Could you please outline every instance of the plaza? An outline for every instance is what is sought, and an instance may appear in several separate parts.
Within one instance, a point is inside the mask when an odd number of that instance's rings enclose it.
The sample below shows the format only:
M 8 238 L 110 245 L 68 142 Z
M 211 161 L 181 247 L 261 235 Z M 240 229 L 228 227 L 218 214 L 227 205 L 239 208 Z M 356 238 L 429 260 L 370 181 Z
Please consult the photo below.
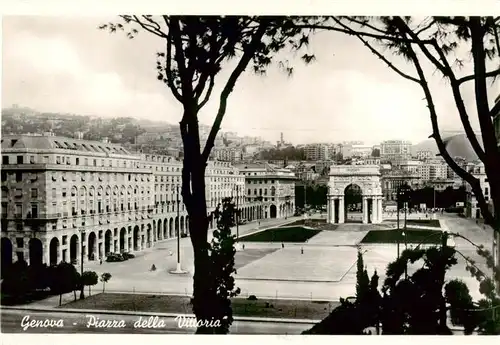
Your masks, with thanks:
M 370 277 L 376 269 L 380 279 L 380 286 L 384 283 L 386 266 L 397 257 L 397 244 L 359 244 L 370 229 L 383 229 L 385 224 L 342 224 L 335 230 L 324 230 L 303 243 L 285 243 L 283 248 L 281 243 L 259 242 L 246 242 L 243 250 L 236 253 L 236 286 L 240 287 L 242 297 L 254 295 L 260 298 L 321 300 L 337 301 L 355 294 L 357 249 L 361 248 Z M 106 285 L 106 291 L 112 292 L 192 295 L 193 253 L 190 238 L 183 238 L 180 243 L 182 268 L 189 273 L 182 275 L 169 274 L 169 271 L 175 269 L 177 261 L 176 240 L 169 240 L 158 243 L 155 247 L 138 254 L 136 258 L 123 262 L 84 265 L 84 270 L 94 270 L 99 274 L 106 272 L 112 273 L 112 278 Z M 492 233 L 471 221 L 452 215 L 440 215 L 442 230 L 453 231 L 465 236 L 477 244 L 490 245 Z M 459 278 L 466 282 L 474 299 L 482 298 L 479 292 L 479 284 L 465 269 L 465 260 L 457 254 L 458 264 L 447 273 L 447 279 Z M 261 223 L 260 228 L 255 222 L 240 227 L 240 236 L 293 222 L 297 217 L 286 220 L 270 220 Z M 484 260 L 476 254 L 473 246 L 464 240 L 456 239 L 455 246 L 460 252 L 476 261 L 477 266 L 486 271 Z M 93 290 L 102 292 L 102 286 L 100 282 Z M 414 267 L 409 267 L 409 273 L 413 272 Z M 156 270 L 150 271 L 154 263 Z M 401 243 L 401 250 L 405 247 Z

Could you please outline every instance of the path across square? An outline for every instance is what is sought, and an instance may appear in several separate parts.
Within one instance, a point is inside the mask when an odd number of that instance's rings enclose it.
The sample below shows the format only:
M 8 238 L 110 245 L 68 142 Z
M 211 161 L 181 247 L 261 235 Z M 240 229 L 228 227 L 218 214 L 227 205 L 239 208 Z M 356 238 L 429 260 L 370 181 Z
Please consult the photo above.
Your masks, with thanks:
M 238 270 L 237 279 L 288 281 L 319 282 L 339 282 L 346 273 L 355 262 L 357 257 L 357 249 L 353 247 L 334 247 L 306 246 L 295 245 L 289 246 L 285 245 L 285 248 L 279 250 L 247 265 Z

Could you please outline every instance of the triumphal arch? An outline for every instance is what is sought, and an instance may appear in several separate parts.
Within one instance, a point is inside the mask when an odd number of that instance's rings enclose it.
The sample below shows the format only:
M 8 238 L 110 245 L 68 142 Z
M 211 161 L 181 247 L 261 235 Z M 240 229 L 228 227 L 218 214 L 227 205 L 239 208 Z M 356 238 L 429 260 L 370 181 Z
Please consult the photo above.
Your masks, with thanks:
M 328 223 L 345 223 L 347 216 L 347 206 L 345 202 L 345 192 L 347 188 L 353 185 L 357 185 L 361 190 L 362 198 L 362 223 L 382 223 L 382 193 L 380 179 L 380 168 L 376 165 L 334 165 L 330 167 L 328 188 L 327 219 Z

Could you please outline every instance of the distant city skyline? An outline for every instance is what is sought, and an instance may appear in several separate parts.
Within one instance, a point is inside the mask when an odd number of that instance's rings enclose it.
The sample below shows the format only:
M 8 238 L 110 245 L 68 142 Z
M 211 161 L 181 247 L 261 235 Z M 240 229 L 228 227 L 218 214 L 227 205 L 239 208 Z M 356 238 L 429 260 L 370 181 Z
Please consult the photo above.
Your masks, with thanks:
M 285 140 L 295 145 L 322 142 L 362 141 L 368 145 L 375 145 L 385 140 L 408 140 L 415 144 L 427 139 L 431 132 L 430 120 L 422 93 L 419 87 L 395 74 L 358 42 L 355 38 L 333 33 L 318 33 L 311 39 L 310 52 L 316 55 L 317 61 L 307 67 L 291 54 L 289 59 L 296 69 L 290 78 L 276 67 L 271 67 L 266 76 L 256 76 L 248 71 L 241 77 L 229 99 L 227 112 L 222 124 L 222 130 L 261 138 L 276 143 L 283 131 Z M 177 123 L 180 119 L 181 108 L 164 85 L 157 81 L 155 67 L 155 51 L 161 48 L 161 41 L 142 33 L 132 41 L 119 33 L 112 35 L 97 29 L 98 25 L 116 18 L 96 17 L 7 17 L 3 17 L 2 106 L 16 104 L 44 111 L 111 117 L 130 117 Z M 450 91 L 437 73 L 430 79 L 433 90 L 443 96 L 435 98 L 442 133 L 461 131 L 462 127 Z M 212 99 L 200 113 L 200 122 L 211 126 L 216 111 L 221 82 L 227 78 L 227 68 L 220 73 Z M 473 92 L 467 88 L 464 99 L 470 110 L 472 125 L 477 128 Z M 491 88 L 491 102 L 500 92 L 500 85 L 497 81 Z M 411 71 L 410 66 L 394 58 L 405 69 Z

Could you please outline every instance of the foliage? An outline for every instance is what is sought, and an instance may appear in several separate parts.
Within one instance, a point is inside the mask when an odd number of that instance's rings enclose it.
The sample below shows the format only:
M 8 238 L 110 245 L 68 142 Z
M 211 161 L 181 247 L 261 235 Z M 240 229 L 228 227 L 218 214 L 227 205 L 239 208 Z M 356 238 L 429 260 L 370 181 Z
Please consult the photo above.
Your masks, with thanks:
M 380 156 L 380 149 L 376 148 L 374 148 L 371 153 L 371 156 L 375 158 L 379 158 Z
M 482 334 L 498 334 L 498 319 L 492 317 L 492 303 L 485 299 L 475 305 L 465 283 L 457 278 L 446 282 L 444 273 L 457 263 L 455 248 L 447 247 L 418 248 L 403 251 L 400 257 L 387 266 L 386 277 L 380 295 L 378 289 L 378 276 L 375 272 L 366 291 L 366 270 L 362 270 L 362 255 L 358 252 L 357 299 L 354 303 L 341 299 L 342 305 L 321 322 L 305 333 L 310 334 L 362 334 L 365 328 L 381 324 L 383 334 L 452 334 L 446 323 L 448 311 L 453 325 L 463 326 L 465 335 L 476 331 Z M 492 287 L 486 282 L 482 287 L 482 292 L 492 297 Z M 418 267 L 411 275 L 407 274 L 410 264 Z
M 105 291 L 105 284 L 108 283 L 112 276 L 110 273 L 104 273 L 100 276 L 100 280 L 103 284 L 103 294 Z
M 216 291 L 214 300 L 212 301 L 214 310 L 214 320 L 220 320 L 221 326 L 215 329 L 215 334 L 227 334 L 233 321 L 233 317 L 231 305 L 231 298 L 236 296 L 240 293 L 240 289 L 235 287 L 235 283 L 233 274 L 236 273 L 234 257 L 236 252 L 235 247 L 236 236 L 231 234 L 231 228 L 236 225 L 236 216 L 239 210 L 236 210 L 235 205 L 229 197 L 222 200 L 222 205 L 219 205 L 214 212 L 214 217 L 217 223 L 217 228 L 213 233 L 213 237 L 210 247 L 210 259 L 212 263 L 212 272 L 211 288 Z
M 474 320 L 477 326 L 478 333 L 486 335 L 500 335 L 500 289 L 496 289 L 494 282 L 500 282 L 500 266 L 496 265 L 491 251 L 485 249 L 483 245 L 477 245 L 466 239 L 477 248 L 477 254 L 486 259 L 486 266 L 492 272 L 492 276 L 488 275 L 479 268 L 474 261 L 468 257 L 464 256 L 467 263 L 466 269 L 480 284 L 480 293 L 485 297 L 480 300 L 474 308 Z M 458 236 L 464 238 L 463 236 L 457 235 Z
M 4 294 L 12 295 L 14 299 L 18 299 L 25 295 L 33 289 L 33 282 L 28 272 L 28 264 L 24 261 L 15 261 L 3 274 L 3 278 L 1 287 Z
M 427 208 L 454 208 L 457 202 L 463 202 L 466 196 L 465 189 L 462 185 L 460 188 L 456 189 L 452 187 L 448 187 L 442 191 L 436 190 L 431 187 L 425 187 L 421 189 L 416 189 L 411 191 L 410 202 L 410 207 L 418 207 L 422 204 L 425 204 Z
M 51 291 L 56 294 L 59 294 L 60 296 L 59 304 L 61 304 L 62 294 L 77 290 L 80 283 L 80 278 L 78 273 L 73 264 L 62 262 L 56 266 L 49 267 L 50 281 L 51 281 L 50 286 Z
M 281 149 L 273 148 L 259 152 L 259 159 L 266 160 L 285 160 L 285 159 L 298 161 L 306 159 L 305 152 L 303 148 L 296 148 L 292 146 L 284 148 Z
M 89 288 L 89 296 L 91 293 L 91 286 L 97 285 L 99 278 L 96 272 L 94 271 L 84 271 L 81 277 L 81 284 L 83 284 L 83 286 L 88 286 Z
M 357 259 L 356 283 L 356 296 L 357 300 L 363 300 L 366 295 L 369 289 L 370 282 L 368 276 L 364 267 L 363 256 L 362 252 L 360 248 L 358 248 Z
M 305 200 L 309 206 L 316 207 L 323 206 L 327 204 L 327 193 L 328 189 L 327 186 L 318 184 L 306 184 L 305 186 L 295 185 L 295 206 L 303 209 L 304 205 Z

